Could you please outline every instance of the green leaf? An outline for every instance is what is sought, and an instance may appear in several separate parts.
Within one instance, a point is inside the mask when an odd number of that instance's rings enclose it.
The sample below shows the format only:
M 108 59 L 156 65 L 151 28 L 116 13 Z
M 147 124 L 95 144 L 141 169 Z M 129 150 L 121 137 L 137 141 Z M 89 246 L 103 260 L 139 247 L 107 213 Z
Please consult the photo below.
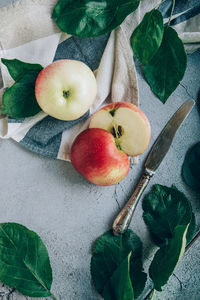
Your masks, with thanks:
M 29 117 L 34 115 L 38 113 L 41 109 L 39 106 L 35 97 L 35 82 L 37 77 L 39 73 L 39 71 L 30 71 L 26 73 L 9 88 L 4 92 L 2 99 L 2 106 L 1 113 L 6 114 L 10 117 L 15 118 L 20 118 Z
M 167 26 L 164 31 L 163 39 L 160 47 L 151 60 L 148 64 L 143 66 L 144 74 L 146 79 L 152 90 L 159 98 L 164 104 L 168 98 L 176 88 L 179 84 L 183 77 L 186 69 L 187 62 L 187 58 L 182 41 L 180 40 L 176 31 L 172 28 Z
M 138 59 L 142 64 L 147 64 L 152 58 L 159 48 L 161 44 L 163 36 L 164 30 L 163 19 L 162 15 L 159 10 L 154 9 L 147 13 L 146 13 L 143 19 L 139 25 L 136 28 L 133 33 L 131 37 L 131 45 L 134 53 Z
M 8 59 L 2 58 L 1 60 L 2 62 L 7 68 L 11 76 L 15 81 L 19 79 L 22 75 L 28 71 L 40 71 L 44 68 L 39 64 L 34 64 L 26 63 L 16 59 Z
M 182 170 L 182 174 L 185 182 L 186 182 L 187 185 L 196 190 L 200 190 L 200 142 L 199 142 L 193 146 L 187 153 L 185 157 L 185 159 Z
M 153 281 L 154 285 L 154 288 L 159 291 L 162 291 L 161 287 L 166 284 L 169 278 L 172 274 L 177 264 L 181 258 L 184 253 L 186 244 L 186 235 L 188 227 L 187 225 L 179 225 L 175 227 L 173 235 L 168 244 L 161 247 L 156 253 L 150 266 L 149 272 L 150 276 Z
M 134 298 L 134 294 L 132 285 L 129 272 L 130 272 L 130 261 L 131 251 L 130 253 L 122 262 L 113 274 L 110 279 L 106 284 L 103 290 L 103 291 L 102 295 L 104 299 L 109 300 L 115 300 L 113 299 L 120 300 L 133 300 Z
M 159 185 L 155 185 L 153 190 L 147 194 L 143 201 L 143 209 L 144 211 L 143 216 L 144 220 L 148 227 L 151 233 L 153 239 L 155 243 L 159 246 L 166 244 L 173 236 L 174 230 L 177 225 L 186 225 L 191 222 L 192 217 L 192 209 L 190 203 L 184 194 L 174 187 L 170 188 L 165 186 Z M 195 227 L 191 224 L 189 230 L 190 234 L 189 239 L 194 233 Z
M 92 259 L 91 260 L 91 272 L 92 278 L 94 285 L 98 292 L 102 295 L 105 287 L 114 275 L 119 274 L 117 270 L 125 259 L 126 259 L 131 251 L 130 264 L 130 277 L 132 284 L 135 298 L 141 293 L 145 285 L 146 279 L 146 274 L 142 272 L 142 244 L 139 238 L 130 230 L 126 230 L 123 235 L 114 236 L 111 230 L 102 235 L 96 242 L 94 246 Z M 112 294 L 115 294 L 112 286 L 110 283 L 110 287 L 113 291 Z M 120 287 L 115 287 L 116 289 Z
M 21 225 L 14 223 L 2 223 L 0 226 L 0 281 L 7 285 L 15 288 L 24 295 L 32 297 L 47 297 L 52 295 L 50 291 L 52 280 L 52 271 L 49 260 L 48 253 L 44 244 L 38 235 L 34 232 Z
M 35 97 L 35 82 L 39 72 L 43 69 L 41 65 L 37 64 L 32 64 L 26 63 L 16 59 L 11 60 L 2 58 L 1 61 L 7 68 L 11 76 L 16 82 L 9 88 L 4 92 L 2 99 L 2 106 L 1 113 L 6 114 L 10 117 L 15 118 L 23 118 L 32 116 L 38 113 L 41 109 L 39 106 Z
M 161 287 L 166 284 L 174 269 L 179 261 L 185 250 L 186 242 L 189 242 L 192 238 L 196 227 L 194 214 L 192 212 L 191 204 L 182 192 L 181 192 L 174 186 L 170 188 L 160 185 L 155 185 L 153 191 L 147 194 L 143 201 L 143 208 L 144 212 L 143 217 L 150 231 L 154 241 L 160 248 L 156 253 L 150 267 L 150 276 L 153 280 L 155 289 L 161 292 Z
M 85 37 L 91 37 L 101 35 L 107 32 L 111 31 L 115 28 L 120 25 L 125 18 L 138 7 L 140 0 L 109 0 L 105 1 L 99 0 L 94 1 L 90 0 L 79 0 L 75 1 L 71 0 L 59 0 L 56 5 L 53 12 L 52 17 L 54 19 L 61 31 L 66 32 L 73 35 Z

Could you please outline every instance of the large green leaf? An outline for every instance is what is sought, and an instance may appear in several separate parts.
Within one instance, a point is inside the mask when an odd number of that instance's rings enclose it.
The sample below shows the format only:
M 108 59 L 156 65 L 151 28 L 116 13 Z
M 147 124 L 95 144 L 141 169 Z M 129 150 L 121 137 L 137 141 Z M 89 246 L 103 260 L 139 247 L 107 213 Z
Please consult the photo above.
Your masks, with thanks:
M 154 285 L 154 288 L 159 291 L 162 291 L 161 287 L 166 284 L 169 278 L 172 274 L 177 264 L 181 258 L 184 253 L 186 244 L 186 235 L 188 227 L 187 225 L 179 225 L 175 227 L 173 235 L 168 244 L 161 247 L 156 253 L 150 266 L 149 272 L 150 276 L 153 281 Z
M 0 281 L 7 285 L 15 288 L 23 294 L 32 297 L 46 297 L 52 295 L 50 291 L 52 280 L 52 272 L 48 255 L 48 253 L 44 244 L 38 235 L 34 232 L 21 225 L 14 223 L 2 223 L 0 226 Z
M 163 19 L 162 15 L 159 10 L 153 9 L 153 10 L 145 14 L 144 18 L 134 31 L 131 37 L 131 45 L 134 53 L 139 60 L 142 64 L 147 64 L 152 58 L 156 52 L 159 48 L 161 44 L 164 32 Z
M 27 72 L 30 71 L 40 71 L 44 68 L 39 64 L 36 64 L 26 63 L 22 61 L 15 59 L 8 59 L 2 58 L 1 60 L 2 62 L 7 68 L 11 76 L 15 81 L 17 80 L 23 75 Z
M 185 182 L 192 188 L 196 190 L 200 190 L 200 142 L 196 144 L 186 153 L 185 160 L 183 165 L 182 174 Z
M 121 24 L 125 17 L 135 10 L 138 7 L 140 0 L 95 0 L 97 1 L 89 0 L 59 0 L 54 9 L 52 16 L 59 28 L 63 31 L 73 35 L 85 37 L 91 37 L 101 35 L 112 30 Z
M 94 246 L 92 259 L 91 260 L 91 272 L 92 278 L 94 285 L 98 292 L 102 295 L 105 287 L 108 282 L 112 281 L 113 276 L 119 276 L 118 268 L 124 267 L 121 265 L 131 252 L 130 263 L 130 277 L 132 284 L 135 298 L 142 292 L 146 281 L 146 274 L 142 272 L 142 244 L 139 238 L 130 230 L 126 230 L 123 235 L 114 236 L 111 230 L 102 235 L 96 242 Z M 110 295 L 115 293 L 111 284 L 110 283 L 110 288 L 114 291 L 109 293 Z M 123 299 L 127 299 L 125 294 Z M 115 287 L 116 289 L 119 287 Z
M 155 185 L 153 190 L 147 194 L 143 201 L 143 208 L 144 212 L 143 216 L 144 220 L 148 227 L 151 233 L 153 239 L 155 243 L 159 246 L 167 243 L 168 239 L 172 238 L 176 225 L 186 225 L 191 222 L 189 229 L 188 243 L 192 237 L 194 233 L 195 229 L 195 220 L 193 215 L 193 223 L 192 220 L 192 209 L 190 203 L 184 194 L 174 187 L 170 188 L 165 186 L 159 185 Z
M 130 277 L 130 260 L 131 252 L 122 262 L 113 274 L 104 287 L 102 295 L 104 299 L 109 300 L 133 300 L 134 298 L 134 294 L 132 285 Z
M 151 60 L 148 64 L 143 66 L 144 74 L 146 79 L 152 90 L 159 98 L 164 104 L 168 98 L 176 88 L 182 79 L 184 75 L 186 68 L 187 62 L 187 58 L 182 41 L 180 40 L 176 31 L 172 28 L 167 26 L 164 31 L 163 39 L 160 47 Z
M 39 71 L 30 71 L 28 72 L 27 72 L 19 79 L 9 88 L 4 92 L 2 99 L 2 106 L 1 113 L 6 114 L 10 117 L 15 118 L 20 118 L 29 117 L 34 115 L 38 113 L 41 109 L 39 106 L 35 97 L 35 82 L 37 77 L 39 73 Z

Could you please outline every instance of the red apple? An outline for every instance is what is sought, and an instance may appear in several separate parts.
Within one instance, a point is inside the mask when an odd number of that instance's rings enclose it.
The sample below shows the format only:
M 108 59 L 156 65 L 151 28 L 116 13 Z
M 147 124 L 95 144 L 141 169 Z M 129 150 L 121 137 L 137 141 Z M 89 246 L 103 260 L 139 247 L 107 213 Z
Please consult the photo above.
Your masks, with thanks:
M 94 114 L 89 125 L 89 128 L 101 128 L 106 130 L 110 132 L 114 136 L 117 147 L 130 156 L 136 156 L 144 152 L 147 148 L 149 144 L 151 133 L 150 125 L 148 120 L 144 113 L 136 106 L 130 103 L 126 102 L 116 102 L 105 106 L 98 111 Z
M 91 182 L 98 185 L 112 185 L 116 184 L 124 178 L 128 174 L 129 168 L 129 163 L 128 156 L 123 152 L 116 147 L 115 140 L 111 133 L 103 129 L 95 128 L 87 129 L 79 134 L 76 138 L 71 148 L 71 161 L 76 170 L 80 173 Z

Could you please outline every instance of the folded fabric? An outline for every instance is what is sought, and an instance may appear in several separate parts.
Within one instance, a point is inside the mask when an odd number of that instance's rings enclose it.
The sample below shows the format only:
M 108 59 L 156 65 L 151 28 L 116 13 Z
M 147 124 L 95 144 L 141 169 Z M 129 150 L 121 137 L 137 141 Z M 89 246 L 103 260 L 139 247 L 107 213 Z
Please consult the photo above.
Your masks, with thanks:
M 65 58 L 76 59 L 83 61 L 95 72 L 98 86 L 98 93 L 95 101 L 89 112 L 81 118 L 72 122 L 66 122 L 57 120 L 49 116 L 42 112 L 33 117 L 21 120 L 0 118 L 0 133 L 2 138 L 12 138 L 29 149 L 37 153 L 51 157 L 66 160 L 70 159 L 69 155 L 72 142 L 79 132 L 87 128 L 90 116 L 106 102 L 125 101 L 130 101 L 138 106 L 138 92 L 137 77 L 134 64 L 133 55 L 129 41 L 130 36 L 143 17 L 145 13 L 155 7 L 161 1 L 155 0 L 142 0 L 139 7 L 135 12 L 128 16 L 124 22 L 114 31 L 110 34 L 95 38 L 79 38 L 61 34 L 56 25 L 51 18 L 51 14 L 54 6 L 57 1 L 53 0 L 18 0 L 14 4 L 0 9 L 0 58 L 16 58 L 28 62 L 39 63 L 44 67 L 49 64 L 54 60 Z M 172 21 L 176 29 L 185 43 L 187 47 L 193 50 L 199 47 L 200 37 L 199 38 L 200 26 L 198 11 L 194 15 L 193 8 L 188 4 L 182 5 L 181 1 L 177 1 L 177 6 Z M 13 82 L 5 67 L 1 65 L 4 88 L 10 86 Z M 167 1 L 159 7 L 167 19 L 171 10 L 171 1 Z M 198 8 L 200 7 L 194 1 L 190 1 Z M 180 4 L 180 12 L 178 9 Z
M 178 33 L 184 44 L 187 53 L 191 53 L 200 48 L 200 4 L 199 0 L 192 0 L 188 1 L 176 0 L 176 3 L 173 16 L 171 21 L 171 25 Z M 161 5 L 160 9 L 163 15 L 166 19 L 166 23 L 170 15 L 172 7 L 172 1 L 166 1 Z

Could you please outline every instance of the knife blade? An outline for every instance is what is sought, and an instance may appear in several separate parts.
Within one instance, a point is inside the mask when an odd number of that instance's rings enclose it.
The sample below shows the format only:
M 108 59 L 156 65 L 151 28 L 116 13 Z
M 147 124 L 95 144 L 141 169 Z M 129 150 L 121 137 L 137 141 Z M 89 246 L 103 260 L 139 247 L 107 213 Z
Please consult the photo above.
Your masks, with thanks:
M 149 153 L 145 163 L 145 167 L 149 170 L 153 172 L 155 172 L 167 153 L 172 143 L 174 137 L 178 129 L 181 125 L 184 120 L 190 112 L 193 107 L 195 103 L 194 100 L 188 100 L 181 106 L 171 118 L 158 137 L 152 147 Z
M 131 221 L 134 212 L 138 202 L 147 185 L 167 153 L 171 145 L 175 135 L 182 123 L 188 115 L 192 109 L 195 103 L 194 100 L 188 100 L 181 106 L 171 118 L 163 129 L 153 145 L 148 155 L 144 165 L 145 169 L 143 175 L 142 175 L 138 184 L 132 196 L 121 211 L 117 216 L 114 221 L 113 226 L 113 232 L 115 235 L 122 234 L 128 227 Z

